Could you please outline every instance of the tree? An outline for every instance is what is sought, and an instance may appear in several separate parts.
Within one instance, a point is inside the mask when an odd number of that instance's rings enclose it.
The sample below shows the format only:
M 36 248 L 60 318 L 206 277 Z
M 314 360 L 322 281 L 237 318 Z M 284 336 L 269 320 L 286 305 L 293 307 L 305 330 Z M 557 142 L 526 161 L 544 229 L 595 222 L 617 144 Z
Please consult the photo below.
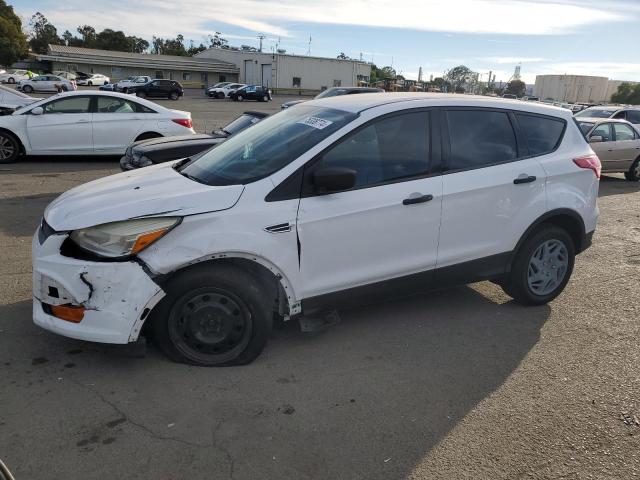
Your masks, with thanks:
M 396 78 L 396 71 L 390 66 L 384 66 L 379 72 L 381 80 L 382 79 L 388 80 L 392 80 Z
M 431 83 L 430 81 L 431 86 L 437 88 L 442 92 L 447 92 L 451 91 L 451 84 L 443 78 L 441 77 L 436 77 Z
M 526 85 L 523 81 L 519 80 L 513 80 L 507 84 L 506 88 L 504 93 L 516 95 L 518 97 L 522 97 L 526 92 Z
M 51 24 L 40 12 L 38 12 L 32 16 L 30 21 L 31 31 L 31 37 L 29 41 L 29 44 L 32 50 L 37 53 L 43 54 L 47 53 L 49 44 L 60 44 L 61 40 L 58 36 L 56 27 Z
M 81 43 L 83 47 L 88 48 L 95 48 L 96 38 L 96 32 L 94 27 L 88 25 L 85 25 L 77 27 L 77 31 L 81 36 Z
M 144 53 L 149 47 L 149 42 L 142 38 L 134 36 L 128 36 L 127 39 L 129 46 L 128 51 L 135 53 Z
M 187 52 L 184 46 L 184 39 L 183 35 L 179 34 L 175 39 L 165 39 L 158 37 L 153 36 L 152 45 L 152 53 L 165 55 L 188 56 Z
M 8 66 L 27 56 L 28 50 L 27 38 L 22 31 L 22 23 L 20 19 L 14 12 L 13 7 L 6 4 L 4 0 L 0 0 L 0 64 Z
M 611 100 L 614 103 L 631 104 L 636 105 L 640 104 L 640 84 L 633 84 L 625 82 L 618 86 L 617 91 L 612 95 Z
M 352 59 L 343 52 L 339 52 L 341 53 L 337 56 L 337 59 L 348 60 Z
M 453 68 L 446 72 L 444 79 L 451 84 L 451 86 L 456 93 L 465 93 L 465 87 L 476 77 L 476 73 L 464 65 L 460 65 Z
M 219 32 L 215 32 L 214 35 L 208 35 L 209 39 L 211 46 L 211 47 L 229 49 L 228 42 L 225 38 L 223 38 L 221 33 Z

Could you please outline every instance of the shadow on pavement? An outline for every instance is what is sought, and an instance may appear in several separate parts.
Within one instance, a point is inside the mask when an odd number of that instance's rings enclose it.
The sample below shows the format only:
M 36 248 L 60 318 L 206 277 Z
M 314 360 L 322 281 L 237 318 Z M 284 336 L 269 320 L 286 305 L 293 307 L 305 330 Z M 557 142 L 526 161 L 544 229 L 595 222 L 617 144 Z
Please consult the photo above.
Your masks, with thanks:
M 612 195 L 619 195 L 623 194 L 636 193 L 640 191 L 640 182 L 627 181 L 623 176 L 611 176 L 608 174 L 603 174 L 600 181 L 599 192 L 598 197 L 604 197 Z
M 75 341 L 44 332 L 31 323 L 30 301 L 0 307 L 0 387 L 4 401 L 0 436 L 10 440 L 2 452 L 18 478 L 40 479 L 53 463 L 59 478 L 202 478 L 206 471 L 208 478 L 263 479 L 390 479 L 403 478 L 480 402 L 501 386 L 539 340 L 540 330 L 551 313 L 549 307 L 524 308 L 512 302 L 499 304 L 493 298 L 507 299 L 490 284 L 480 284 L 491 296 L 482 295 L 475 287 L 465 287 L 342 311 L 342 322 L 325 333 L 310 337 L 300 334 L 293 322 L 275 333 L 262 356 L 249 366 L 217 369 L 200 368 L 170 363 L 151 346 L 146 359 L 124 358 L 109 347 Z M 116 430 L 108 426 L 118 420 L 123 424 Z
M 19 237 L 32 236 L 36 230 L 40 222 L 46 206 L 59 196 L 61 192 L 55 193 L 47 193 L 16 197 L 5 198 L 0 201 L 0 217 L 3 221 L 0 225 L 0 231 L 6 235 L 12 237 Z

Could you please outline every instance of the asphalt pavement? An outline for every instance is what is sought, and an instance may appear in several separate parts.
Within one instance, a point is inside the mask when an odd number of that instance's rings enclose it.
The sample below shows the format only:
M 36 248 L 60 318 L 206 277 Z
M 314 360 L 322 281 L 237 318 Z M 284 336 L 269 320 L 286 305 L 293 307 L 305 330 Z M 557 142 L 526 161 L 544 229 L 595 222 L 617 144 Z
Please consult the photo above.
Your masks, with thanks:
M 151 345 L 145 358 L 136 358 L 129 349 L 70 340 L 39 329 L 31 322 L 31 238 L 46 205 L 65 189 L 119 171 L 115 160 L 26 159 L 0 168 L 0 456 L 20 480 L 81 479 L 400 479 L 631 479 L 640 476 L 640 378 L 638 374 L 640 325 L 640 186 L 617 175 L 602 177 L 599 201 L 601 216 L 593 247 L 578 257 L 573 277 L 564 293 L 548 306 L 527 308 L 515 304 L 496 286 L 487 282 L 341 311 L 341 323 L 320 335 L 304 335 L 293 322 L 275 332 L 263 354 L 249 366 L 212 369 L 173 364 Z M 245 110 L 277 111 L 284 96 L 269 104 L 209 100 L 194 93 L 168 106 L 192 112 L 199 133 L 221 126 Z

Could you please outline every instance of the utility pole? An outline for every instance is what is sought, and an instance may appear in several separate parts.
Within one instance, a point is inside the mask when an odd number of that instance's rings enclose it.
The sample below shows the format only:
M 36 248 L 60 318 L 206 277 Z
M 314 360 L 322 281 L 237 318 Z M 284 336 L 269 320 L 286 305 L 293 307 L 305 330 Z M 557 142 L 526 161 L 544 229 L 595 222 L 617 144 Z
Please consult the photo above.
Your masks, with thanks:
M 310 35 L 309 39 L 308 48 L 307 56 L 310 56 L 311 46 L 312 38 Z
M 267 36 L 263 34 L 259 34 L 257 37 L 259 40 L 259 52 L 262 52 L 263 50 L 263 41 L 266 37 Z

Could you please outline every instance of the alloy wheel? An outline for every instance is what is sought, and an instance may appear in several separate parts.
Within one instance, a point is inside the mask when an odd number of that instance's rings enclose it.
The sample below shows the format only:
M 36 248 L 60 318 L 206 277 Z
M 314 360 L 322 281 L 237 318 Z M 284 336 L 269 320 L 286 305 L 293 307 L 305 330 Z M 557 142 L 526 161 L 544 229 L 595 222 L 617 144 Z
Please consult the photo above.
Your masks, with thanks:
M 536 295 L 543 296 L 550 294 L 561 285 L 567 273 L 569 265 L 569 258 L 567 249 L 565 245 L 562 241 L 555 239 L 551 239 L 544 242 L 536 248 L 530 259 L 527 274 L 528 285 L 532 293 Z
M 0 136 L 0 160 L 7 160 L 11 158 L 15 155 L 16 149 L 15 143 L 9 138 L 5 136 Z

